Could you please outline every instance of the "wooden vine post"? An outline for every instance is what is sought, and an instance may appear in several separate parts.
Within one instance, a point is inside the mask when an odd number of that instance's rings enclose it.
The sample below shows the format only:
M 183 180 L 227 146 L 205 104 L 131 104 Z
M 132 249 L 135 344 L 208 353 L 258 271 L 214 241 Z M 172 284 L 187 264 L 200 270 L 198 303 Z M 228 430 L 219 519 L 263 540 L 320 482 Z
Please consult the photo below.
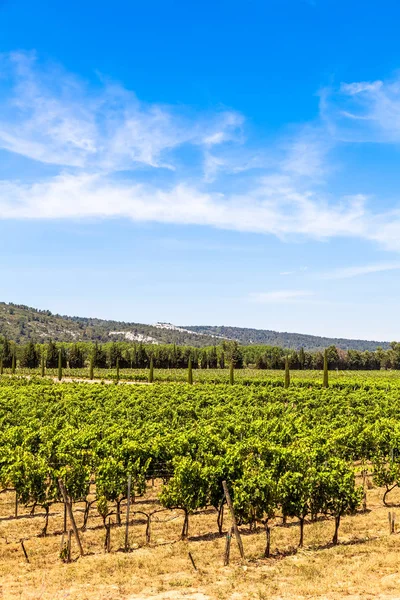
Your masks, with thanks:
M 233 532 L 233 527 L 227 532 L 225 549 L 224 560 L 224 566 L 228 566 L 229 564 L 230 556 L 230 552 L 231 540 Z
M 83 548 L 80 539 L 78 531 L 74 517 L 70 501 L 69 501 L 65 487 L 63 482 L 61 478 L 58 481 L 59 486 L 63 499 L 65 505 L 67 509 L 68 514 L 72 527 L 79 549 L 80 555 L 83 556 L 84 554 Z
M 229 491 L 225 480 L 222 484 L 227 503 L 231 514 L 233 528 L 240 553 L 242 559 L 244 559 L 244 553 L 243 544 L 241 538 L 240 533 L 238 529 L 236 519 L 232 502 Z
M 130 512 L 131 490 L 131 477 L 130 473 L 128 477 L 127 490 L 127 508 L 126 519 L 125 540 L 125 552 L 129 551 L 128 550 L 129 544 L 129 526 Z

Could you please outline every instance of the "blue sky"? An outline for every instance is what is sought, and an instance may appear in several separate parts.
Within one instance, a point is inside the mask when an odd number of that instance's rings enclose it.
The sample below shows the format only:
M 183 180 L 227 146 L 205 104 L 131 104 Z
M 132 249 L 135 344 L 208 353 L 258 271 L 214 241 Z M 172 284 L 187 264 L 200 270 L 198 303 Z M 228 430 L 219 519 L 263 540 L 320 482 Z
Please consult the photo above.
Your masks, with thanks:
M 0 299 L 49 309 L 55 312 L 151 323 L 159 320 L 182 324 L 222 324 L 381 340 L 400 339 L 398 312 L 400 296 L 400 48 L 397 29 L 400 7 L 395 1 L 372 2 L 331 0 L 175 1 L 54 2 L 0 0 L 0 244 L 2 259 Z

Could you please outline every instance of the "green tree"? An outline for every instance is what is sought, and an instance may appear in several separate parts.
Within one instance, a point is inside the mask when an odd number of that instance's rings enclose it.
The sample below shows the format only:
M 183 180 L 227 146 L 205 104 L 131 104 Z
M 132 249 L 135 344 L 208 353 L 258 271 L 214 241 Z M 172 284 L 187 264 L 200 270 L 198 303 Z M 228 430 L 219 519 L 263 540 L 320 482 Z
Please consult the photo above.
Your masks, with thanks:
M 290 384 L 290 379 L 289 360 L 287 355 L 285 358 L 285 379 L 284 386 L 285 388 L 289 388 Z
M 39 356 L 36 349 L 35 344 L 31 340 L 23 349 L 23 350 L 20 362 L 21 366 L 32 369 L 33 368 L 37 368 L 39 364 Z
M 208 359 L 209 364 L 209 368 L 214 369 L 216 369 L 218 366 L 218 358 L 216 346 L 214 345 L 211 349 L 209 353 L 209 361 Z
M 323 373 L 323 387 L 328 389 L 329 385 L 328 366 L 328 356 L 327 349 L 325 349 L 324 354 Z
M 96 342 L 92 350 L 93 362 L 93 367 L 96 368 L 106 368 L 107 366 L 107 356 L 101 345 L 100 345 Z
M 233 385 L 234 383 L 234 364 L 233 359 L 230 363 L 229 381 L 230 385 Z
M 73 369 L 79 369 L 83 368 L 84 364 L 84 357 L 82 349 L 76 344 L 73 344 L 69 351 L 69 367 Z
M 207 351 L 205 350 L 203 350 L 201 354 L 200 361 L 200 365 L 201 369 L 207 369 L 208 365 L 208 360 Z
M 299 356 L 299 367 L 302 371 L 305 367 L 305 365 L 306 359 L 304 349 L 302 346 L 299 351 L 298 358 Z
M 46 367 L 49 368 L 53 369 L 58 367 L 59 356 L 59 352 L 58 351 L 55 343 L 50 339 L 47 345 L 46 356 Z
M 149 373 L 148 380 L 149 383 L 153 383 L 154 379 L 154 361 L 153 356 L 151 356 L 150 361 Z
M 89 379 L 92 380 L 94 379 L 94 359 L 93 352 L 91 352 L 89 360 Z
M 58 380 L 61 381 L 62 379 L 62 354 L 61 347 L 58 351 Z
M 6 368 L 10 368 L 12 364 L 12 354 L 13 356 L 11 344 L 6 336 L 3 341 L 2 355 L 3 361 L 3 367 Z
M 193 384 L 193 379 L 192 362 L 191 357 L 189 357 L 188 372 L 188 382 L 189 384 Z

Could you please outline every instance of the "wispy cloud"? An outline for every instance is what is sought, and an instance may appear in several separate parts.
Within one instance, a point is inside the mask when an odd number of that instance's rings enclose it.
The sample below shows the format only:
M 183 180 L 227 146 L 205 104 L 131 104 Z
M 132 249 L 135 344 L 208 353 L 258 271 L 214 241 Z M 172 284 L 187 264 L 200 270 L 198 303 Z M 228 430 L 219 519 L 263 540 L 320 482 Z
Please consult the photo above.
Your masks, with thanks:
M 265 304 L 263 303 L 291 303 L 299 301 L 314 295 L 312 291 L 298 290 L 279 290 L 277 291 L 273 291 L 257 293 L 251 293 L 248 298 L 253 302 Z
M 371 142 L 396 143 L 400 142 L 400 77 L 387 81 L 380 81 L 343 83 L 337 88 L 326 88 L 321 93 L 321 115 L 328 128 L 329 132 L 334 139 L 350 142 Z
M 33 54 L 16 53 L 0 57 L 0 148 L 36 161 L 38 168 L 35 183 L 25 181 L 23 176 L 0 180 L 0 219 L 49 219 L 97 217 L 102 218 L 118 217 L 141 221 L 204 225 L 227 229 L 276 235 L 282 240 L 299 238 L 325 240 L 337 237 L 350 237 L 377 242 L 386 249 L 400 251 L 400 207 L 384 211 L 372 208 L 370 200 L 364 193 L 336 197 L 328 191 L 328 177 L 332 169 L 331 149 L 342 135 L 345 122 L 351 139 L 357 139 L 358 127 L 363 133 L 358 139 L 366 139 L 372 130 L 384 139 L 400 139 L 400 82 L 355 82 L 343 85 L 336 91 L 324 91 L 321 98 L 321 120 L 299 129 L 290 137 L 257 147 L 246 141 L 244 117 L 235 111 L 228 109 L 196 113 L 188 108 L 145 103 L 119 84 L 100 78 L 98 83 L 90 86 L 55 66 L 41 65 Z M 41 175 L 40 163 L 53 165 L 57 175 Z
M 343 279 L 352 278 L 356 277 L 375 273 L 391 271 L 400 269 L 400 262 L 387 262 L 364 265 L 356 266 L 351 266 L 332 270 L 332 271 L 324 274 L 324 279 Z
M 147 104 L 138 100 L 134 93 L 127 90 L 118 84 L 105 80 L 94 90 L 88 90 L 84 84 L 58 67 L 39 68 L 34 54 L 12 53 L 1 57 L 2 76 L 11 90 L 0 105 L 1 112 L 0 127 L 0 147 L 41 162 L 65 166 L 100 169 L 113 171 L 136 168 L 142 166 L 174 169 L 174 164 L 170 155 L 172 151 L 187 144 L 209 149 L 234 139 L 243 123 L 243 117 L 235 111 L 225 110 L 209 114 L 195 114 L 159 104 Z
M 347 236 L 363 232 L 364 207 L 361 198 L 350 198 L 337 205 L 332 205 L 309 194 L 303 194 L 291 188 L 288 182 L 272 179 L 265 179 L 256 187 L 243 194 L 225 194 L 203 191 L 194 185 L 182 184 L 161 188 L 148 184 L 119 181 L 101 174 L 74 174 L 64 173 L 52 179 L 32 184 L 27 184 L 11 181 L 0 181 L 0 214 L 1 218 L 44 219 L 98 217 L 128 217 L 135 221 L 149 221 L 185 224 L 208 225 L 225 229 L 272 234 L 282 238 L 295 235 L 322 239 L 340 235 Z
M 300 272 L 306 272 L 308 269 L 308 267 L 300 267 L 300 269 L 298 269 L 287 271 L 281 271 L 279 274 L 282 276 L 286 276 L 293 275 Z

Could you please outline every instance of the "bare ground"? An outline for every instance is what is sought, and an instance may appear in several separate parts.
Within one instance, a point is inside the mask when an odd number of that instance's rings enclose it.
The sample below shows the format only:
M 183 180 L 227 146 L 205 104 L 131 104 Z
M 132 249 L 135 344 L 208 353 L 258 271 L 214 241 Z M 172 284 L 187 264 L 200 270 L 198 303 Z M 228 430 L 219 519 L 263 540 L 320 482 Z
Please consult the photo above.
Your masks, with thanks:
M 111 554 L 104 553 L 105 530 L 95 508 L 91 512 L 87 531 L 81 533 L 85 556 L 78 559 L 77 544 L 73 542 L 73 562 L 65 565 L 59 556 L 63 516 L 62 505 L 52 505 L 47 538 L 39 537 L 44 521 L 39 507 L 37 516 L 29 517 L 29 510 L 20 507 L 18 519 L 12 518 L 14 510 L 14 492 L 0 493 L 0 599 L 5 600 L 237 600 L 282 600 L 311 598 L 333 600 L 344 598 L 351 600 L 371 599 L 386 600 L 400 599 L 400 532 L 389 536 L 388 509 L 382 505 L 383 490 L 373 489 L 368 491 L 368 512 L 342 518 L 339 546 L 332 546 L 333 522 L 327 518 L 308 524 L 305 529 L 305 548 L 297 550 L 299 528 L 294 520 L 285 527 L 277 518 L 272 531 L 272 559 L 263 559 L 265 535 L 262 529 L 250 533 L 247 527 L 241 528 L 246 557 L 242 562 L 233 541 L 229 567 L 222 566 L 226 538 L 217 534 L 215 510 L 209 509 L 191 517 L 188 541 L 179 541 L 182 518 L 178 511 L 157 513 L 153 520 L 151 545 L 145 546 L 145 522 L 142 515 L 133 513 L 130 534 L 131 552 L 123 553 L 124 527 L 113 526 L 111 532 Z M 148 494 L 133 505 L 133 511 L 155 511 L 155 489 L 150 487 Z M 397 511 L 400 519 L 400 492 L 394 489 L 389 500 L 399 504 Z M 84 505 L 78 505 L 75 512 L 78 524 L 82 523 Z M 26 563 L 20 542 L 23 538 L 30 562 Z M 193 556 L 197 571 L 190 562 L 189 551 Z

